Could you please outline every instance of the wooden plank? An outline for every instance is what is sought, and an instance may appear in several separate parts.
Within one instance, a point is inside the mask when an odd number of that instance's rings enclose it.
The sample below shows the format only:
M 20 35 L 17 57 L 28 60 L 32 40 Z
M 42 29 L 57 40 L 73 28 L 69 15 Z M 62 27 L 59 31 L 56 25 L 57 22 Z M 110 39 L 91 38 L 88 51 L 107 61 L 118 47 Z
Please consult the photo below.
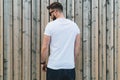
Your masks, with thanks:
M 90 55 L 91 57 L 90 48 L 90 36 L 91 38 L 90 34 L 91 36 L 90 31 L 91 27 L 90 29 L 91 25 L 90 24 L 91 20 L 90 22 L 91 17 L 90 10 L 90 0 L 86 0 L 84 1 L 83 2 L 83 54 L 84 52 L 83 57 L 83 79 L 85 80 L 89 80 L 91 77 L 91 70 L 90 59 L 91 61 Z
M 82 0 L 75 0 L 74 6 L 75 5 L 74 7 L 75 11 L 74 9 L 75 13 L 74 11 L 75 15 L 74 18 L 75 16 L 74 21 L 76 22 L 80 29 L 81 38 L 80 49 L 80 54 L 77 58 L 76 65 L 76 80 L 83 80 L 82 77 L 83 72 L 83 68 L 82 65 L 83 67 L 82 60 L 82 21 L 83 23 L 82 18 Z
M 118 73 L 117 71 L 118 75 L 117 73 L 118 76 L 118 79 L 116 80 L 119 80 L 120 78 L 120 34 L 119 36 L 120 32 L 120 0 L 118 0 L 118 10 L 117 8 L 118 12 L 118 13 L 117 17 L 118 15 L 117 20 L 118 25 L 117 23 L 118 29 L 118 44 L 117 42 L 118 46 L 118 54 L 116 55 L 118 55 L 117 68 Z
M 47 8 L 46 8 L 49 4 L 49 0 L 41 0 L 41 5 L 42 3 L 41 8 L 41 43 L 42 45 L 42 41 L 44 33 L 45 27 L 47 24 L 49 20 L 49 14 Z M 41 80 L 45 80 L 46 78 L 46 73 L 41 70 Z
M 57 2 L 57 0 L 49 0 L 50 4 L 54 2 Z
M 32 0 L 32 80 L 40 80 L 40 0 Z
M 23 73 L 22 77 L 23 75 L 22 80 L 30 80 L 32 76 L 31 75 L 31 32 L 32 34 L 31 29 L 32 25 L 31 24 L 31 7 L 32 1 L 30 0 L 25 1 L 27 0 L 23 0 L 23 47 L 22 45 L 23 49 L 23 57 L 22 55 L 23 59 L 23 71 L 22 75 Z
M 0 80 L 3 80 L 3 0 L 0 0 Z
M 115 61 L 115 68 L 114 75 L 115 75 L 114 78 L 115 76 L 114 80 L 119 80 L 120 78 L 120 66 L 119 68 L 120 64 L 120 57 L 119 59 L 120 55 L 120 34 L 119 36 L 120 32 L 120 1 L 119 0 L 115 0 L 115 5 L 114 3 L 115 7 L 115 17 L 114 15 L 115 19 L 115 37 L 114 35 L 115 39 L 115 59 L 114 57 Z
M 49 4 L 49 0 L 41 0 L 41 5 L 42 3 L 41 8 L 41 38 L 43 38 L 43 34 L 44 34 L 45 27 L 47 24 L 49 20 L 49 14 L 47 8 L 46 8 Z
M 117 16 L 118 21 L 117 19 L 118 26 L 117 24 L 118 28 L 118 58 L 117 65 L 118 63 L 117 68 L 118 73 L 117 71 L 118 75 L 118 79 L 116 80 L 119 80 L 120 78 L 120 34 L 119 36 L 120 32 L 120 0 L 118 0 L 118 10 L 117 8 L 118 12 L 118 18 Z
M 67 13 L 66 15 L 68 19 L 74 20 L 74 0 L 71 0 L 67 1 L 67 11 L 66 9 Z
M 92 32 L 91 36 L 92 34 L 91 39 L 92 37 L 91 41 L 92 40 L 91 46 L 92 44 L 91 48 L 92 60 L 91 58 L 92 63 L 91 61 L 92 66 L 91 70 L 92 68 L 91 72 L 92 70 L 91 74 L 92 73 L 91 77 L 92 79 L 90 80 L 98 80 L 98 0 L 92 0 L 92 24 L 91 28 L 92 26 L 91 32 L 92 30 L 91 34 Z
M 13 43 L 12 39 L 13 35 L 12 37 L 12 28 L 13 30 L 12 26 L 13 28 L 12 19 L 12 0 L 7 1 L 9 0 L 4 0 L 4 4 L 3 2 L 4 6 L 4 24 L 3 22 L 4 26 L 4 78 L 5 80 L 10 79 L 8 80 L 13 80 L 13 75 L 12 77 L 13 73 L 13 68 L 12 64 L 13 65 L 12 61 L 13 57 L 12 59 L 13 51 L 12 52 L 13 48 L 12 41 Z
M 100 1 L 102 0 L 99 0 L 99 24 L 98 22 L 99 28 L 99 39 L 98 37 L 99 41 L 99 80 L 106 80 L 106 5 L 105 7 L 106 3 L 106 0 Z
M 107 48 L 106 46 L 107 50 L 107 72 L 106 79 L 109 80 L 113 80 L 113 48 L 114 50 L 113 45 L 113 0 L 109 0 L 106 2 L 107 8 L 107 20 L 106 18 L 107 22 L 107 27 L 106 25 L 107 29 L 106 28 L 107 32 L 106 30 L 107 35 Z
M 13 52 L 13 46 L 14 48 L 13 43 L 13 35 L 14 37 L 13 32 L 13 0 L 10 0 L 9 3 L 10 7 L 10 11 L 9 14 L 10 18 L 9 23 L 10 21 L 9 28 L 10 26 L 9 31 L 9 35 L 8 33 L 9 37 L 8 41 L 10 41 L 9 44 L 9 46 L 10 52 L 8 52 L 9 58 L 9 63 L 8 66 L 9 64 L 8 69 L 9 67 L 8 71 L 9 69 L 9 74 L 8 79 L 13 80 L 13 74 L 14 76 L 13 68 L 14 70 L 13 64 L 14 66 L 13 59 L 14 61 L 13 57 L 14 53 Z
M 66 3 L 67 5 L 67 0 L 58 0 L 58 2 L 60 2 L 63 6 L 63 11 L 65 18 L 66 16 L 67 13 L 66 12 L 67 7 Z
M 14 79 L 15 80 L 21 80 L 21 62 L 22 64 L 21 59 L 21 0 L 14 0 L 13 4 L 14 8 L 13 7 L 14 11 L 13 13 L 14 15 L 14 20 L 13 18 L 14 24 L 13 23 L 14 29 L 14 57 L 13 55 L 14 59 L 14 77 L 13 75 Z
M 114 15 L 114 27 L 115 25 L 114 30 L 114 65 L 115 63 L 114 68 L 114 80 L 118 80 L 118 74 L 117 76 L 118 72 L 117 74 L 118 70 L 117 72 L 118 62 L 117 64 L 118 58 L 118 44 L 117 46 L 118 42 L 118 23 L 117 22 L 118 18 L 117 14 L 118 16 L 118 2 L 119 1 L 115 0 L 113 7 L 114 5 L 114 12 L 115 10 Z

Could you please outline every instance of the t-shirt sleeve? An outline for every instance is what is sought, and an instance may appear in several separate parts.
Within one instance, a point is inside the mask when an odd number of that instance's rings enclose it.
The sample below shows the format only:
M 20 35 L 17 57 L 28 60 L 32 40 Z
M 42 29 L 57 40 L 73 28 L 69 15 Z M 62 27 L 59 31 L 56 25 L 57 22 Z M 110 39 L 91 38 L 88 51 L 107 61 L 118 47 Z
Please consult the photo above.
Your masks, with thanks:
M 44 34 L 48 36 L 51 36 L 52 34 L 51 25 L 50 27 L 49 22 L 45 28 Z

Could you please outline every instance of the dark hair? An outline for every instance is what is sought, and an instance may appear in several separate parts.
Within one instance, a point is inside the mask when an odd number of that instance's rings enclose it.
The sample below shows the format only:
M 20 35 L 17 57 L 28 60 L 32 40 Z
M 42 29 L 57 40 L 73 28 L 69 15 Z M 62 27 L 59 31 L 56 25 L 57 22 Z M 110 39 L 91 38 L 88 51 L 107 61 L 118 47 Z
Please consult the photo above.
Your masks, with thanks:
M 61 3 L 57 2 L 54 2 L 48 6 L 47 7 L 48 11 L 50 9 L 57 9 L 62 12 L 63 12 L 63 7 Z

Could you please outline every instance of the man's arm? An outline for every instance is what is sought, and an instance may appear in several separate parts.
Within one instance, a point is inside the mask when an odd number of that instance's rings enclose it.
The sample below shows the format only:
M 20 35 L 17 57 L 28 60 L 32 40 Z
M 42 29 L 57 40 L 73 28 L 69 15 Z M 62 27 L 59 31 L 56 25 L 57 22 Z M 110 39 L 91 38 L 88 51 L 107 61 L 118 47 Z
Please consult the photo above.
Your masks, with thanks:
M 41 63 L 42 63 L 46 62 L 46 58 L 48 55 L 49 46 L 50 42 L 50 36 L 44 35 L 43 40 L 41 51 Z
M 74 51 L 75 57 L 75 63 L 76 61 L 77 56 L 80 54 L 80 34 L 77 34 L 75 41 L 75 47 Z

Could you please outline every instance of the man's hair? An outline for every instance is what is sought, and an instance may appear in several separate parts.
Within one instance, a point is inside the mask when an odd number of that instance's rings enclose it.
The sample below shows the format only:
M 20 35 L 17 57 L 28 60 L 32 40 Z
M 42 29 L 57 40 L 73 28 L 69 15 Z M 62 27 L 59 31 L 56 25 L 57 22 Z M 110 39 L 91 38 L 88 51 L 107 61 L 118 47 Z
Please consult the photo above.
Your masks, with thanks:
M 54 2 L 48 6 L 47 7 L 48 10 L 52 9 L 56 9 L 62 12 L 63 12 L 63 7 L 61 3 L 57 2 Z

